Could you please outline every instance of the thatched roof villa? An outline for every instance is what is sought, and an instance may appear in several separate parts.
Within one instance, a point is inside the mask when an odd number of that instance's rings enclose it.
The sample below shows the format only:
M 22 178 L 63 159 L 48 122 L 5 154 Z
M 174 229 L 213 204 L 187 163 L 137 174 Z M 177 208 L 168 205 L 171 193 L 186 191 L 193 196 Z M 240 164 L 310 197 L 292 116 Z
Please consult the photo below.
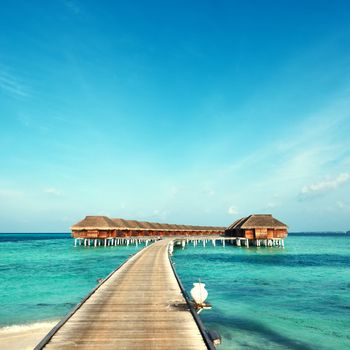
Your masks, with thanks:
M 253 214 L 249 216 L 241 218 L 236 221 L 225 230 L 225 235 L 235 237 L 242 237 L 254 240 L 263 239 L 286 238 L 288 234 L 288 226 L 275 218 L 270 214 Z
M 214 239 L 221 239 L 223 243 L 227 240 L 232 244 L 241 245 L 242 241 L 247 247 L 251 244 L 259 246 L 262 245 L 280 245 L 284 246 L 284 239 L 288 234 L 288 229 L 287 225 L 276 219 L 270 214 L 254 214 L 235 221 L 234 223 L 227 228 L 212 226 L 201 226 L 185 225 L 129 220 L 118 218 L 111 218 L 104 216 L 88 216 L 71 227 L 73 237 L 80 242 L 80 240 L 88 241 L 87 245 L 90 245 L 90 239 L 94 241 L 95 246 L 100 240 L 104 240 L 105 245 L 111 241 L 127 241 L 130 239 L 142 240 L 156 239 L 163 237 L 186 237 L 197 240 L 201 237 L 205 240 L 210 236 Z
M 152 236 L 176 236 L 217 235 L 223 234 L 225 231 L 225 227 L 203 226 L 181 225 L 157 223 L 123 219 L 119 218 L 114 218 L 112 219 L 105 216 L 86 216 L 85 218 L 72 226 L 71 225 L 72 235 L 75 238 L 102 238 L 129 237 Z

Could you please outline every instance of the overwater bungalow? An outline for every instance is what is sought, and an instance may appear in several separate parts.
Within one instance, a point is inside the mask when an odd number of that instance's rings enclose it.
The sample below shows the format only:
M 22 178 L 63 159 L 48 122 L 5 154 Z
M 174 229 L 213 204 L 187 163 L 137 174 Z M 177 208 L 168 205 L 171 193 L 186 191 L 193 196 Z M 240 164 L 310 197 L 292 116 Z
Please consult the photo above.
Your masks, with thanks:
M 270 245 L 270 240 L 272 245 L 281 243 L 283 246 L 284 242 L 283 239 L 287 237 L 288 233 L 288 226 L 275 218 L 270 214 L 254 214 L 237 220 L 225 230 L 225 236 L 240 237 L 251 240 L 259 246 L 262 239 L 266 245 Z
M 229 228 L 210 226 L 199 226 L 172 224 L 130 220 L 119 218 L 111 218 L 104 216 L 88 216 L 71 227 L 73 239 L 75 237 L 75 244 L 96 245 L 106 245 L 129 244 L 129 242 L 157 240 L 162 237 L 178 237 L 182 239 L 186 237 L 191 240 L 204 240 L 204 244 L 209 239 L 221 239 L 224 245 L 224 240 L 228 240 L 232 244 L 249 246 L 249 244 L 271 246 L 273 245 L 284 246 L 284 238 L 286 238 L 288 233 L 288 226 L 272 217 L 272 214 L 254 214 L 235 221 Z
M 130 237 L 152 237 L 175 236 L 197 236 L 222 235 L 225 231 L 225 227 L 199 226 L 166 224 L 140 221 L 117 218 L 112 219 L 105 216 L 86 216 L 84 219 L 75 224 L 71 228 L 73 237 L 79 239 L 104 239 Z

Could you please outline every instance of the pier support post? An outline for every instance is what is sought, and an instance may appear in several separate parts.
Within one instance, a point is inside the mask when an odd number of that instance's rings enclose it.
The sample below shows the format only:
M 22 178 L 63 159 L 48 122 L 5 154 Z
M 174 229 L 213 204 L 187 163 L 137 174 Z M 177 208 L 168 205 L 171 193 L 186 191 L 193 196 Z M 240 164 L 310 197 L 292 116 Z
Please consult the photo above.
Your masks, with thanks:
M 74 247 L 78 246 L 77 245 L 77 239 L 75 239 L 74 242 Z
M 168 252 L 170 256 L 173 254 L 174 246 L 173 247 L 173 242 L 171 242 L 168 247 Z
M 240 239 L 236 238 L 236 244 L 237 246 L 241 246 L 241 242 Z

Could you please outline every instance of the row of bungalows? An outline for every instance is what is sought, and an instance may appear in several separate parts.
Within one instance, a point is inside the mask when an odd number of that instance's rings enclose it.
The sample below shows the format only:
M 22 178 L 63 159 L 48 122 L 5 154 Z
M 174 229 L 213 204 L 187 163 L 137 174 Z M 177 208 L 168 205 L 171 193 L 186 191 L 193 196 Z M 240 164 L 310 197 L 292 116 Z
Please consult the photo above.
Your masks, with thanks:
M 148 222 L 122 219 L 120 218 L 109 218 L 105 216 L 86 216 L 85 218 L 72 226 L 71 225 L 72 237 L 82 239 L 102 239 L 124 237 L 153 237 L 176 236 L 196 236 L 221 235 L 225 232 L 225 227 L 203 226 L 182 225 Z
M 275 218 L 270 214 L 253 214 L 249 216 L 241 218 L 236 221 L 225 230 L 225 235 L 233 237 L 240 237 L 245 238 L 251 240 L 266 240 L 283 239 L 287 237 L 288 233 L 288 226 Z

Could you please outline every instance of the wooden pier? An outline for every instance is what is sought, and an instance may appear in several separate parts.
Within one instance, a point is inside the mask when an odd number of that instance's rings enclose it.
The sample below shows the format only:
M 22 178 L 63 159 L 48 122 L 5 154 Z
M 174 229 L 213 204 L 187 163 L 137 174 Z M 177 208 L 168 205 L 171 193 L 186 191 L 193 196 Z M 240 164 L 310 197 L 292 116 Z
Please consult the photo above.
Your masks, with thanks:
M 173 349 L 190 350 L 215 349 L 203 329 L 200 322 L 189 306 L 184 296 L 174 273 L 168 257 L 168 246 L 171 239 L 165 239 L 153 243 L 136 254 L 118 269 L 113 272 L 38 344 L 34 350 L 47 349 L 86 349 L 90 350 L 105 349 L 155 349 Z

